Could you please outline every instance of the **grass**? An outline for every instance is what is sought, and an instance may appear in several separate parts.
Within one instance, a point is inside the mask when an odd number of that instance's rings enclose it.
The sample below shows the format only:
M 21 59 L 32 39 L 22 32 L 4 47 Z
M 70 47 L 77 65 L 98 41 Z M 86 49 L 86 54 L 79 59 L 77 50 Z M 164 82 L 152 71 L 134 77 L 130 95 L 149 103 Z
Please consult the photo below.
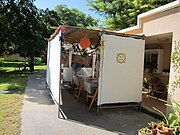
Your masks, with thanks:
M 24 62 L 13 62 L 5 61 L 1 61 L 0 64 L 0 69 L 1 71 L 5 70 L 7 72 L 18 71 L 18 66 L 20 66 L 20 70 L 24 69 L 23 68 L 23 64 L 24 66 L 25 64 Z M 34 70 L 46 70 L 46 65 L 44 63 L 40 63 L 42 64 L 36 65 L 34 66 Z M 26 63 L 26 65 L 27 64 L 29 63 Z
M 4 74 L 0 74 L 0 91 L 5 90 L 17 90 L 17 94 L 0 94 L 0 134 L 5 135 L 18 135 L 20 131 L 20 114 L 22 106 L 23 95 L 28 76 L 23 74 L 23 75 L 12 74 L 8 74 L 2 73 Z
M 25 87 L 27 80 L 28 75 L 26 74 L 6 74 L 4 73 L 0 75 L 0 90 L 17 90 L 22 91 L 26 88 Z
M 20 115 L 22 107 L 23 95 L 28 77 L 29 72 L 27 71 L 19 71 L 15 70 L 15 66 L 16 68 L 19 64 L 23 64 L 21 65 L 25 64 L 21 62 L 11 62 L 1 61 L 0 66 L 0 92 L 3 91 L 9 90 L 9 91 L 13 90 L 17 90 L 17 93 L 15 94 L 0 94 L 0 135 L 19 135 L 20 133 L 20 128 L 21 124 Z M 44 70 L 46 69 L 46 65 L 44 64 L 40 64 L 42 65 L 37 65 L 35 66 L 35 70 Z
M 34 69 L 37 70 L 46 70 L 46 66 L 43 62 L 41 65 L 35 65 Z
M 5 135 L 18 135 L 20 132 L 20 114 L 22 106 L 22 102 L 23 96 L 22 94 L 0 94 L 0 134 Z

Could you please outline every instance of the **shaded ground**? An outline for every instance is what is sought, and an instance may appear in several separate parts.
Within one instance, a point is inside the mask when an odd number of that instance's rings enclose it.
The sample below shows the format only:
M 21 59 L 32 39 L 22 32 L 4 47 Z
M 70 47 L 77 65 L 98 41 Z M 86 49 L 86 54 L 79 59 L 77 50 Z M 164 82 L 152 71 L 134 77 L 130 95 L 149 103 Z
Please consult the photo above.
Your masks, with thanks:
M 71 135 L 69 134 L 76 135 L 106 135 L 115 134 L 115 133 L 104 130 L 97 128 L 96 128 L 75 122 L 70 121 L 62 119 L 59 119 L 57 116 L 58 112 L 58 108 L 56 104 L 55 105 L 49 93 L 45 88 L 45 72 L 41 71 L 42 72 L 37 72 L 33 75 L 30 75 L 25 92 L 24 100 L 23 103 L 23 107 L 21 115 L 22 120 L 21 131 L 21 135 Z
M 74 97 L 74 91 L 73 91 L 66 86 L 63 90 L 63 103 L 62 109 L 68 120 L 73 121 L 75 121 L 83 124 L 92 126 L 104 129 L 110 131 L 120 134 L 120 133 L 124 133 L 128 135 L 135 135 L 139 129 L 146 126 L 148 122 L 153 121 L 158 121 L 153 117 L 149 115 L 142 112 L 138 112 L 137 107 L 120 108 L 104 109 L 102 110 L 102 114 L 97 115 L 96 111 L 96 107 L 94 106 L 91 112 L 88 112 L 88 104 L 86 103 L 84 98 L 81 98 L 77 101 Z
M 45 88 L 45 73 L 41 71 L 34 74 L 30 76 L 25 92 L 24 103 L 21 116 L 22 118 L 21 135 L 40 135 L 38 134 L 48 135 L 52 134 L 54 135 L 58 134 L 65 135 L 73 134 L 74 135 L 99 135 L 118 134 L 123 133 L 129 135 L 135 135 L 138 129 L 147 125 L 147 122 L 152 121 L 150 120 L 156 121 L 156 119 L 144 113 L 137 111 L 137 108 L 125 108 L 103 109 L 103 115 L 97 115 L 95 107 L 93 107 L 92 111 L 88 113 L 88 107 L 86 103 L 81 99 L 77 102 L 74 97 L 72 91 L 68 92 L 68 88 L 63 90 L 63 98 L 64 104 L 62 107 L 63 112 L 67 116 L 67 120 L 62 119 L 58 119 L 57 115 L 58 113 L 58 107 L 53 101 L 49 93 Z

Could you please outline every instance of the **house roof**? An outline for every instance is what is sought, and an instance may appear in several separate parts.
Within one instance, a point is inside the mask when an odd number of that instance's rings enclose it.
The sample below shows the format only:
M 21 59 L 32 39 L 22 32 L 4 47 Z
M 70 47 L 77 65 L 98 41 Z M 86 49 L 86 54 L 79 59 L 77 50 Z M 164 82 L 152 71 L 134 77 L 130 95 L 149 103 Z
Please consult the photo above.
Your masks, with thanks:
M 144 35 L 134 35 L 130 34 L 120 33 L 114 30 L 104 29 L 97 28 L 95 29 L 90 29 L 77 27 L 69 26 L 61 26 L 57 27 L 52 27 L 50 28 L 55 29 L 55 31 L 48 40 L 49 41 L 51 41 L 59 32 L 61 28 L 61 27 L 65 27 L 66 29 L 66 33 L 65 42 L 72 43 L 79 43 L 80 39 L 86 34 L 86 35 L 90 40 L 92 45 L 93 44 L 97 44 L 99 41 L 100 37 L 100 33 L 103 33 L 111 35 L 126 37 L 131 37 L 140 39 L 144 39 Z
M 180 5 L 180 0 L 177 0 L 175 1 L 160 7 L 154 9 L 147 12 L 143 13 L 139 15 L 138 14 L 137 21 L 137 25 L 135 26 L 124 29 L 123 29 L 117 32 L 124 33 L 125 33 L 129 31 L 135 30 L 141 28 L 142 20 L 142 18 L 148 17 L 162 12 L 172 9 L 176 7 L 179 7 Z

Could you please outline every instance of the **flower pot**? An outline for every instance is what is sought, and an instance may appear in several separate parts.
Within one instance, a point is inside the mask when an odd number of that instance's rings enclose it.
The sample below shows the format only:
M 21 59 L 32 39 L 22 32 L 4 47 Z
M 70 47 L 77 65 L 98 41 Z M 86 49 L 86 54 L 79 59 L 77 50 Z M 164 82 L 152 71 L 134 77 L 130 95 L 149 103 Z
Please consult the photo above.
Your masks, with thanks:
M 168 128 L 168 135 L 173 135 L 173 128 Z
M 152 129 L 152 134 L 155 135 L 157 134 L 157 129 L 155 128 L 156 129 Z
M 168 135 L 168 130 L 166 129 L 161 129 L 157 128 L 157 135 Z

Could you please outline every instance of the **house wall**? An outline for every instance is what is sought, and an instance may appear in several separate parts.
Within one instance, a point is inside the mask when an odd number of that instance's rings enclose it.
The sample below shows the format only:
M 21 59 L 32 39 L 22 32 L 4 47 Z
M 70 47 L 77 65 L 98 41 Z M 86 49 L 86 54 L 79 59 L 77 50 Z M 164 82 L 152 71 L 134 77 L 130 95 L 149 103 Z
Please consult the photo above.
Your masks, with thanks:
M 180 6 L 177 7 L 160 13 L 143 18 L 141 18 L 141 27 L 137 29 L 129 31 L 128 31 L 125 33 L 132 34 L 145 34 L 145 36 L 149 36 L 172 32 L 173 34 L 171 48 L 172 46 L 171 53 L 175 52 L 174 51 L 175 41 L 180 41 L 180 26 L 179 28 L 180 20 Z M 173 65 L 171 60 L 170 69 L 169 83 L 168 94 L 168 103 L 173 104 L 173 101 L 180 103 L 180 88 L 173 88 L 172 83 L 176 80 L 176 76 L 179 76 L 180 74 L 176 73 L 174 70 Z M 166 62 L 162 65 L 165 67 L 167 67 L 168 66 L 169 58 L 167 58 L 168 54 L 165 56 L 165 59 L 167 59 L 167 64 Z M 170 48 L 166 47 L 165 50 Z M 167 110 L 167 114 L 169 111 L 170 110 Z
M 125 32 L 127 34 L 138 34 L 142 35 L 143 33 L 143 28 L 140 28 L 136 29 Z
M 180 20 L 180 7 L 164 12 L 161 14 L 154 15 L 150 17 L 143 19 L 143 33 L 147 36 L 149 36 L 164 33 L 173 32 L 172 45 L 172 52 L 170 53 L 173 53 L 174 49 L 174 41 L 179 41 L 180 39 L 180 26 L 179 28 Z M 168 103 L 173 103 L 173 101 L 180 102 L 180 90 L 179 88 L 175 88 L 175 90 L 172 85 L 175 79 L 176 80 L 175 76 L 179 76 L 178 75 L 174 70 L 171 62 L 170 71 L 169 81 L 168 98 Z M 169 64 L 165 63 L 164 62 L 163 66 L 167 66 Z M 164 57 L 167 58 L 167 56 Z M 166 111 L 169 112 L 169 110 Z
M 171 10 L 169 10 L 165 12 L 161 13 L 148 17 L 142 19 L 143 27 L 143 33 L 147 36 L 155 35 L 163 33 L 167 33 L 171 32 L 176 33 L 177 30 L 178 32 L 178 28 L 177 26 L 179 25 L 180 19 L 180 7 L 176 8 L 175 8 Z
M 179 103 L 180 103 L 180 88 L 174 88 L 172 85 L 175 80 L 177 80 L 176 77 L 179 76 L 180 76 L 180 73 L 175 72 L 173 66 L 172 61 L 171 64 L 170 72 L 169 87 L 169 96 L 170 94 L 168 101 L 170 104 L 172 101 L 173 100 Z M 177 27 L 177 31 L 178 29 L 179 31 L 174 32 L 173 37 L 173 41 L 179 41 L 180 43 L 180 27 Z M 174 51 L 175 42 L 173 42 L 172 47 L 172 51 L 171 53 L 175 52 Z
M 171 10 L 170 10 L 157 14 L 143 18 L 141 18 L 141 22 L 140 26 L 142 26 L 139 28 L 127 31 L 124 33 L 131 34 L 145 34 L 146 36 L 157 35 L 157 34 L 173 32 L 178 31 L 177 26 L 179 25 L 180 17 L 180 7 L 178 7 Z

